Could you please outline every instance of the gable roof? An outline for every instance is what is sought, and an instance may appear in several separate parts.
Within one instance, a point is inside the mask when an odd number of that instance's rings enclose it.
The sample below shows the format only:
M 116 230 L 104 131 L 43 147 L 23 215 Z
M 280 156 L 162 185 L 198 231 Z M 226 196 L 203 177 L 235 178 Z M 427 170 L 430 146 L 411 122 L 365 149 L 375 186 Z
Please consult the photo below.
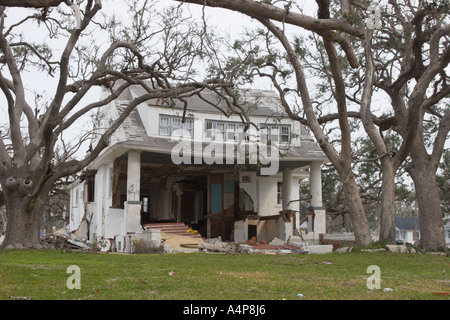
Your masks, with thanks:
M 401 230 L 413 230 L 415 229 L 414 222 L 414 218 L 411 217 L 409 218 L 395 217 L 395 227 Z M 417 230 L 419 230 L 419 221 L 417 218 Z

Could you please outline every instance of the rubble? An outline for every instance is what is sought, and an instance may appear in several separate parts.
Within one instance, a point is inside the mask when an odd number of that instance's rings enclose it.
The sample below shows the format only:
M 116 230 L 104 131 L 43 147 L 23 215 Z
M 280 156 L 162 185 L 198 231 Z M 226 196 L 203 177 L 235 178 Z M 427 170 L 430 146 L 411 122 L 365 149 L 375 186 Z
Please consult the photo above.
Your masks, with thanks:
M 264 242 L 259 243 L 255 241 L 251 241 L 247 243 L 241 243 L 223 242 L 220 238 L 208 239 L 198 244 L 198 249 L 203 252 L 216 252 L 229 254 L 238 253 L 242 253 L 251 254 L 255 253 L 272 254 L 297 254 L 299 253 L 303 254 L 308 253 L 305 243 L 300 241 L 285 241 L 275 237 L 267 244 Z
M 333 246 L 331 245 L 311 245 L 308 247 L 309 251 L 307 251 L 311 254 L 321 254 L 332 253 L 333 249 Z
M 348 253 L 353 251 L 353 247 L 343 247 L 341 248 L 337 248 L 335 251 L 335 252 L 340 253 L 345 253 L 349 252 Z
M 269 245 L 285 245 L 285 242 L 282 240 L 276 237 L 272 239 L 269 243 Z
M 403 253 L 407 253 L 408 251 L 408 247 L 407 249 L 406 245 L 386 245 L 387 250 L 389 250 L 390 252 Z
M 41 241 L 45 244 L 50 248 L 58 249 L 71 250 L 90 251 L 94 251 L 97 249 L 93 245 L 91 241 L 82 239 L 78 237 L 71 233 L 68 233 L 63 229 L 41 236 Z
M 211 242 L 207 240 L 206 241 L 200 242 L 198 244 L 198 248 L 200 251 L 207 252 L 215 252 L 230 253 L 228 254 L 234 253 L 238 253 L 240 252 L 249 253 L 249 247 L 251 246 L 245 245 L 241 247 L 241 244 L 235 243 L 224 242 L 218 241 L 213 241 Z

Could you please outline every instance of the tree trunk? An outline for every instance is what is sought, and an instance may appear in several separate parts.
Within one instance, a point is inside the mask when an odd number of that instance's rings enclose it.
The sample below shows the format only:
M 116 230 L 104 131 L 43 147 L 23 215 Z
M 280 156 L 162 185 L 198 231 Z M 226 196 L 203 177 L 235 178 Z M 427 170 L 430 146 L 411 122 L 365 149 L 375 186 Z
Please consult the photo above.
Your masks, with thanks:
M 0 211 L 0 234 L 3 234 L 6 228 L 6 222 L 7 224 L 6 217 L 6 216 L 4 212 L 2 211 Z
M 382 177 L 382 200 L 380 224 L 380 236 L 379 240 L 383 242 L 392 243 L 395 241 L 395 210 L 394 206 L 395 186 L 395 171 L 394 166 L 389 154 L 389 149 L 380 132 L 376 128 L 373 121 L 370 108 L 374 86 L 374 77 L 375 71 L 374 63 L 371 51 L 372 34 L 371 30 L 366 29 L 365 53 L 366 61 L 366 78 L 364 82 L 364 87 L 361 102 L 361 119 L 365 130 L 375 147 L 380 158 Z
M 7 219 L 7 226 L 4 240 L 0 248 L 11 249 L 21 249 L 28 248 L 39 249 L 43 248 L 40 242 L 40 222 L 42 217 L 42 213 L 46 203 L 47 196 L 42 194 L 32 200 L 28 200 L 27 196 L 22 196 L 17 192 L 5 192 L 5 203 Z
M 381 159 L 382 173 L 382 200 L 380 220 L 380 230 L 379 241 L 383 243 L 391 244 L 395 243 L 395 202 L 394 204 L 395 196 L 395 170 L 392 163 L 391 159 L 387 156 Z
M 427 250 L 440 250 L 446 247 L 443 223 L 443 219 L 440 204 L 439 190 L 436 183 L 436 172 L 429 160 L 427 155 L 413 147 L 411 155 L 412 163 L 407 169 L 414 182 L 419 212 L 420 248 Z
M 372 241 L 364 208 L 359 192 L 357 185 L 352 175 L 350 175 L 344 183 L 343 181 L 343 189 L 345 194 L 346 202 L 351 220 L 355 237 L 356 245 L 361 246 L 365 246 L 369 245 Z
M 49 234 L 49 233 L 53 233 L 54 220 L 53 217 L 53 212 L 52 208 L 49 208 L 45 213 L 46 229 L 46 233 Z

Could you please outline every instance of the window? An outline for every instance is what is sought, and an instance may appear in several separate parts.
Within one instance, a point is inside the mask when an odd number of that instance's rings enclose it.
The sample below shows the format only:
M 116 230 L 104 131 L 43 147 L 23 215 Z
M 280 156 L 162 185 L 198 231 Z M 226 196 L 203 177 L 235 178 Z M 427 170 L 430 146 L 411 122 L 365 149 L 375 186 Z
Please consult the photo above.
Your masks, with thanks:
M 282 182 L 277 182 L 277 204 L 282 204 Z
M 280 143 L 289 143 L 290 141 L 290 126 L 280 126 Z
M 163 135 L 170 135 L 171 130 L 170 129 L 171 125 L 170 124 L 170 117 L 166 116 L 160 116 L 160 134 Z
M 284 143 L 289 143 L 290 141 L 291 130 L 290 125 L 274 125 L 260 124 L 260 133 L 261 141 L 264 142 L 271 143 L 269 142 Z
M 234 123 L 227 123 L 226 138 L 226 140 L 231 141 L 236 141 L 236 124 Z
M 194 127 L 192 119 L 185 119 L 184 124 L 181 117 L 164 115 L 160 115 L 159 128 L 159 134 L 166 136 L 175 136 L 180 137 L 180 136 L 189 138 L 193 138 L 194 134 Z
M 94 202 L 95 200 L 95 176 L 96 172 L 94 171 L 89 170 L 88 172 L 87 170 L 87 176 L 86 180 L 87 186 L 87 201 L 90 202 Z
M 214 134 L 213 129 L 213 122 L 211 121 L 206 121 L 205 136 L 208 139 L 213 139 Z
M 231 122 L 210 120 L 206 120 L 205 125 L 205 139 L 228 141 L 239 141 L 240 139 L 249 141 L 249 137 L 247 133 L 244 132 L 244 124 L 239 122 Z M 272 142 L 281 143 L 289 143 L 291 134 L 291 125 L 274 125 L 260 124 L 260 129 L 259 133 L 260 141 L 268 143 Z
M 205 139 L 228 141 L 238 141 L 241 137 L 243 140 L 244 134 L 244 124 L 237 122 L 228 122 L 222 121 L 206 120 L 205 131 Z M 245 139 L 248 140 L 248 137 Z
M 226 140 L 225 132 L 226 123 L 222 122 L 217 122 L 216 125 L 215 139 L 218 140 Z

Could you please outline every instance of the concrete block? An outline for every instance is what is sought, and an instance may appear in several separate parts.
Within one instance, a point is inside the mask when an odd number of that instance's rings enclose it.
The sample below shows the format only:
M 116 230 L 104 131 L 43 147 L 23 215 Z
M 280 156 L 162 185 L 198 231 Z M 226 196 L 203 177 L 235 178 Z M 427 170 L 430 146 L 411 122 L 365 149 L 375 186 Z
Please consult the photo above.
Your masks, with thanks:
M 386 245 L 387 249 L 391 252 L 402 253 L 407 253 L 408 251 L 406 246 L 404 245 Z
M 339 253 L 343 253 L 352 252 L 353 248 L 354 247 L 344 247 L 336 249 L 336 252 Z
M 332 253 L 333 247 L 332 245 L 310 245 L 308 246 L 309 254 L 321 254 Z
M 289 237 L 289 238 L 287 242 L 289 244 L 294 244 L 292 245 L 298 244 L 300 246 L 304 244 L 305 242 L 301 237 L 297 236 L 293 236 Z
M 154 244 L 158 246 L 161 245 L 161 230 L 159 229 L 146 229 L 148 230 L 143 230 L 140 236 L 140 239 L 153 242 Z
M 272 239 L 269 243 L 271 245 L 285 245 L 285 242 L 282 240 L 276 237 Z
M 361 252 L 384 252 L 387 250 L 383 248 L 379 248 L 377 249 L 361 249 Z

